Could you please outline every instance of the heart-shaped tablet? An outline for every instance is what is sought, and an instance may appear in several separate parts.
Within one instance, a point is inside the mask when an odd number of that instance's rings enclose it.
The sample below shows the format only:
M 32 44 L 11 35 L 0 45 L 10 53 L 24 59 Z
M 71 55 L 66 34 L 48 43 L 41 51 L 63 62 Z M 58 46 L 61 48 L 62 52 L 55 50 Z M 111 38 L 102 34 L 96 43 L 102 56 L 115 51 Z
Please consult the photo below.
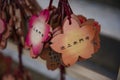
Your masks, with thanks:
M 30 52 L 32 57 L 34 58 L 38 56 L 41 52 L 43 48 L 44 42 L 46 42 L 49 36 L 50 30 L 50 25 L 47 24 L 49 17 L 49 10 L 45 9 L 46 10 L 41 11 L 39 16 L 33 16 L 30 18 L 29 25 L 29 31 L 26 38 L 25 46 L 28 48 L 30 48 Z
M 50 70 L 54 70 L 58 68 L 60 66 L 61 62 L 61 55 L 52 50 L 48 44 L 45 45 L 47 45 L 44 49 L 40 55 L 40 57 L 46 61 L 47 68 Z
M 73 64 L 81 57 L 85 59 L 90 58 L 93 53 L 95 52 L 94 47 L 93 41 L 95 36 L 96 30 L 92 24 L 91 21 L 90 22 L 89 20 L 85 22 L 89 24 L 82 23 L 84 24 L 81 24 L 78 17 L 74 15 L 71 15 L 71 24 L 69 24 L 69 21 L 66 17 L 63 24 L 63 33 L 55 36 L 55 37 L 52 38 L 51 42 L 52 44 L 50 45 L 53 50 L 57 52 L 62 54 L 62 58 L 63 62 L 66 66 L 69 66 Z

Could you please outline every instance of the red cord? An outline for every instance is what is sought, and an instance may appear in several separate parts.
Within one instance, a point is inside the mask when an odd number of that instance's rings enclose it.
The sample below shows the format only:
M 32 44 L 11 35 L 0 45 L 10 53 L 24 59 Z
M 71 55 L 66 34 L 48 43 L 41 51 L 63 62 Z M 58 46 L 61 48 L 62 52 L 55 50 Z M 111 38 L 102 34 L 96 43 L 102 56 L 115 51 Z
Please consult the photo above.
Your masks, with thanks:
M 19 64 L 19 68 L 22 73 L 23 71 L 23 66 L 22 59 L 23 47 L 21 43 L 20 42 L 18 46 L 18 50 L 19 54 L 18 52 Z
M 54 0 L 50 0 L 49 6 L 48 9 L 51 10 L 52 5 L 53 1 Z
M 62 64 L 60 67 L 60 80 L 65 80 L 65 75 L 66 73 L 65 68 Z

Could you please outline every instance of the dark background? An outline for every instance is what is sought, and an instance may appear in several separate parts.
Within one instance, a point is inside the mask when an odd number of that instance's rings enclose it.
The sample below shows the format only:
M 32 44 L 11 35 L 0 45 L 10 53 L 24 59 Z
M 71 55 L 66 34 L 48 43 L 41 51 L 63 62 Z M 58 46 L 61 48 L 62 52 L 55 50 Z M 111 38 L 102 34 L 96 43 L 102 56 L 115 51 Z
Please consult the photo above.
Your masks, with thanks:
M 90 1 L 94 1 L 106 4 L 117 7 L 120 9 L 120 0 L 87 0 Z

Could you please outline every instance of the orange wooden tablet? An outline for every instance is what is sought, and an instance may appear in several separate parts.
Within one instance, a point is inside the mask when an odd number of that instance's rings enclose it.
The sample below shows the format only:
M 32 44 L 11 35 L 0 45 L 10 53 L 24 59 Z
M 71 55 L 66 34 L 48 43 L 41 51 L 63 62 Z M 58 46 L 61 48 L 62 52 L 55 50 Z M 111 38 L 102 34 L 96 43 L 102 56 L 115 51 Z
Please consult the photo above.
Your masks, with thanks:
M 53 43 L 50 45 L 53 50 L 57 52 L 62 54 L 62 59 L 64 64 L 68 66 L 72 65 L 73 64 L 77 61 L 78 61 L 78 58 L 81 57 L 86 59 L 91 57 L 91 55 L 95 52 L 94 48 L 94 44 L 93 41 L 95 36 L 96 30 L 93 25 L 89 24 L 85 24 L 85 25 L 80 24 L 79 19 L 78 20 L 77 16 L 73 15 L 72 14 L 71 19 L 72 24 L 69 24 L 69 21 L 66 17 L 63 24 L 63 33 L 55 36 L 56 37 L 53 37 L 51 41 Z M 86 21 L 86 23 L 92 23 L 92 21 L 88 21 L 90 20 Z

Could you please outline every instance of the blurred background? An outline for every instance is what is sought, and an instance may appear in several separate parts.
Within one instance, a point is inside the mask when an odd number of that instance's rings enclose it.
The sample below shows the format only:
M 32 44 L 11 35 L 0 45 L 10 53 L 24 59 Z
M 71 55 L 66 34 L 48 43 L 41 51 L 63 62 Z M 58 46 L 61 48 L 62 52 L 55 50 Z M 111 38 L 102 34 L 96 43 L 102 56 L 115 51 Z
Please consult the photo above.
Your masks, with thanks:
M 71 67 L 66 69 L 67 71 L 66 80 L 120 80 L 119 76 L 117 75 L 120 75 L 119 69 L 120 57 L 120 5 L 119 7 L 120 1 L 118 0 L 69 0 L 69 2 L 74 13 L 76 14 L 80 14 L 85 16 L 88 18 L 93 18 L 101 24 L 101 36 L 100 34 L 101 40 L 101 47 L 98 53 L 94 55 L 93 56 L 92 58 L 83 62 L 79 62 Z M 28 51 L 24 51 L 23 62 L 25 67 L 29 69 L 32 73 L 34 79 L 32 80 L 59 80 L 59 69 L 54 71 L 51 71 L 47 70 L 45 63 L 45 62 L 40 59 L 38 60 L 34 60 L 30 58 L 29 53 Z M 18 61 L 17 49 L 16 46 L 9 42 L 7 49 L 6 49 L 1 52 L 4 52 L 4 55 L 9 56 L 11 56 L 15 62 L 16 65 Z M 48 6 L 49 2 L 49 0 L 37 0 L 42 9 L 46 8 Z M 56 6 L 57 6 L 58 0 L 54 0 L 53 4 Z

